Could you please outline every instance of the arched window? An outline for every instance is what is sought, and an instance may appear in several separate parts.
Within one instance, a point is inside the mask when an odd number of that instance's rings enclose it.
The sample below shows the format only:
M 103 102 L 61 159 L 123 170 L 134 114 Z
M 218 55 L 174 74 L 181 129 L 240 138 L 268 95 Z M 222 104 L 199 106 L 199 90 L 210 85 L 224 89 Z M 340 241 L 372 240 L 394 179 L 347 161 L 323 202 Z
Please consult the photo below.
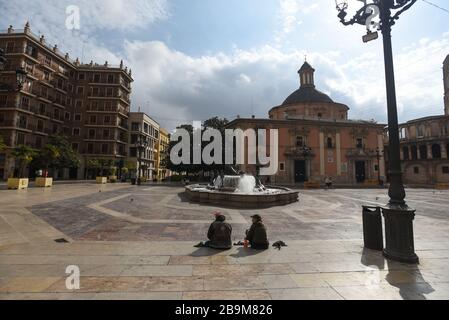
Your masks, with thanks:
M 411 152 L 412 160 L 417 160 L 418 158 L 418 151 L 416 146 L 412 146 L 411 148 Z
M 423 145 L 419 146 L 419 149 L 420 159 L 424 159 L 423 160 L 428 158 L 427 150 L 427 146 L 426 145 Z
M 328 149 L 332 149 L 333 147 L 333 141 L 331 137 L 328 137 L 327 140 L 327 147 Z
M 424 125 L 420 125 L 418 128 L 418 137 L 424 137 L 425 135 L 425 127 Z
M 409 158 L 409 149 L 406 145 L 404 148 L 403 146 L 403 160 L 409 160 L 410 156 Z
M 441 146 L 439 144 L 435 144 L 433 145 L 432 146 L 432 158 L 435 159 L 440 159 L 442 155 L 441 150 Z

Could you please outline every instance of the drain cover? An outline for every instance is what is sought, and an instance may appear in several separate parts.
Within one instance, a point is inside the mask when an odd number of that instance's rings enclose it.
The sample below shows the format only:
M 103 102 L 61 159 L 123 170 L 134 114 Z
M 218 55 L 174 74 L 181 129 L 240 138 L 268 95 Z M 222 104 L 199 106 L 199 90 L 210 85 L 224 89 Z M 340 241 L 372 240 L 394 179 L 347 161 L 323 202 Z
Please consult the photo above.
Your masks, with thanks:
M 63 238 L 59 239 L 55 239 L 54 241 L 58 243 L 69 243 L 69 241 Z

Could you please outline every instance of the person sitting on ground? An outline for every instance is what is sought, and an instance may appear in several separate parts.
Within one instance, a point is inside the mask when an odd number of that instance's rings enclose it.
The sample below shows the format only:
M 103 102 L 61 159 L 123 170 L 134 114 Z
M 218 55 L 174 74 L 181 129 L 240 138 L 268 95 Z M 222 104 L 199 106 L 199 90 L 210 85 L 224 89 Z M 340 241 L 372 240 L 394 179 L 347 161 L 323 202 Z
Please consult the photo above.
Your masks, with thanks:
M 251 228 L 247 232 L 245 240 L 247 240 L 252 248 L 258 250 L 265 250 L 269 248 L 269 242 L 267 236 L 267 231 L 262 221 L 262 217 L 257 214 L 252 217 L 252 224 Z
M 220 250 L 227 250 L 232 248 L 232 243 L 231 239 L 232 231 L 232 226 L 228 223 L 226 223 L 226 217 L 219 212 L 215 212 L 215 221 L 210 225 L 207 236 L 209 240 L 205 242 L 199 244 L 195 247 L 208 247 Z

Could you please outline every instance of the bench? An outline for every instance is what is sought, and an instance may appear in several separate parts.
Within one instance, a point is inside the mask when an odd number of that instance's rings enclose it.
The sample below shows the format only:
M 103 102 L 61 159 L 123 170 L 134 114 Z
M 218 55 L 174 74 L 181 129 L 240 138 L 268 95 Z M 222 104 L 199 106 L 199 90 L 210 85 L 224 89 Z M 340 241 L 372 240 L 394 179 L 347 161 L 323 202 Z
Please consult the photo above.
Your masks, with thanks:
M 449 183 L 439 183 L 435 185 L 435 189 L 440 190 L 449 190 Z
M 304 183 L 304 189 L 319 189 L 321 186 L 320 182 L 318 181 L 309 181 Z

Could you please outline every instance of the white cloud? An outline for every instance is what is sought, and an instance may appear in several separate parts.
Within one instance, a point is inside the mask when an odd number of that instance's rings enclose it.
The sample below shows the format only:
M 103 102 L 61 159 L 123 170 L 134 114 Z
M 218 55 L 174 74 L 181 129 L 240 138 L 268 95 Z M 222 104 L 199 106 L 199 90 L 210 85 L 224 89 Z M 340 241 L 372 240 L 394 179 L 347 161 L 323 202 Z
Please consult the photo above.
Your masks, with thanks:
M 279 13 L 278 13 L 281 26 L 280 30 L 277 33 L 275 40 L 278 44 L 282 43 L 288 35 L 295 31 L 298 26 L 302 24 L 302 20 L 298 17 L 302 14 L 305 15 L 309 14 L 318 8 L 320 6 L 316 3 L 310 4 L 305 5 L 304 0 L 279 0 Z
M 277 45 L 267 45 L 244 50 L 235 46 L 230 54 L 221 53 L 193 56 L 172 49 L 162 42 L 125 40 L 112 49 L 103 43 L 97 29 L 106 29 L 110 32 L 126 30 L 128 28 L 145 27 L 167 16 L 166 0 L 148 2 L 133 0 L 124 1 L 115 0 L 104 8 L 105 0 L 95 2 L 79 1 L 74 3 L 89 9 L 89 19 L 78 33 L 72 33 L 65 28 L 65 0 L 50 0 L 37 2 L 0 0 L 0 20 L 8 24 L 24 23 L 29 17 L 24 12 L 34 12 L 30 19 L 33 31 L 41 31 L 53 43 L 58 43 L 59 48 L 70 53 L 72 58 L 83 55 L 87 61 L 118 63 L 122 58 L 133 71 L 134 79 L 132 100 L 134 110 L 140 107 L 170 129 L 185 121 L 202 120 L 214 116 L 233 118 L 237 115 L 266 117 L 270 107 L 281 104 L 286 97 L 300 85 L 296 72 L 303 62 L 305 51 L 297 50 L 284 51 Z M 382 54 L 380 50 L 357 56 L 337 51 L 309 52 L 307 60 L 316 68 L 317 89 L 330 93 L 333 100 L 349 104 L 352 118 L 376 119 L 385 122 L 385 87 Z M 401 121 L 421 116 L 438 113 L 443 111 L 441 65 L 449 50 L 449 34 L 447 31 L 440 39 L 429 38 L 413 43 L 395 56 L 398 99 Z M 278 35 L 279 42 L 300 23 L 300 16 L 317 9 L 315 5 L 306 5 L 306 1 L 294 0 L 283 0 L 280 12 L 282 28 Z

